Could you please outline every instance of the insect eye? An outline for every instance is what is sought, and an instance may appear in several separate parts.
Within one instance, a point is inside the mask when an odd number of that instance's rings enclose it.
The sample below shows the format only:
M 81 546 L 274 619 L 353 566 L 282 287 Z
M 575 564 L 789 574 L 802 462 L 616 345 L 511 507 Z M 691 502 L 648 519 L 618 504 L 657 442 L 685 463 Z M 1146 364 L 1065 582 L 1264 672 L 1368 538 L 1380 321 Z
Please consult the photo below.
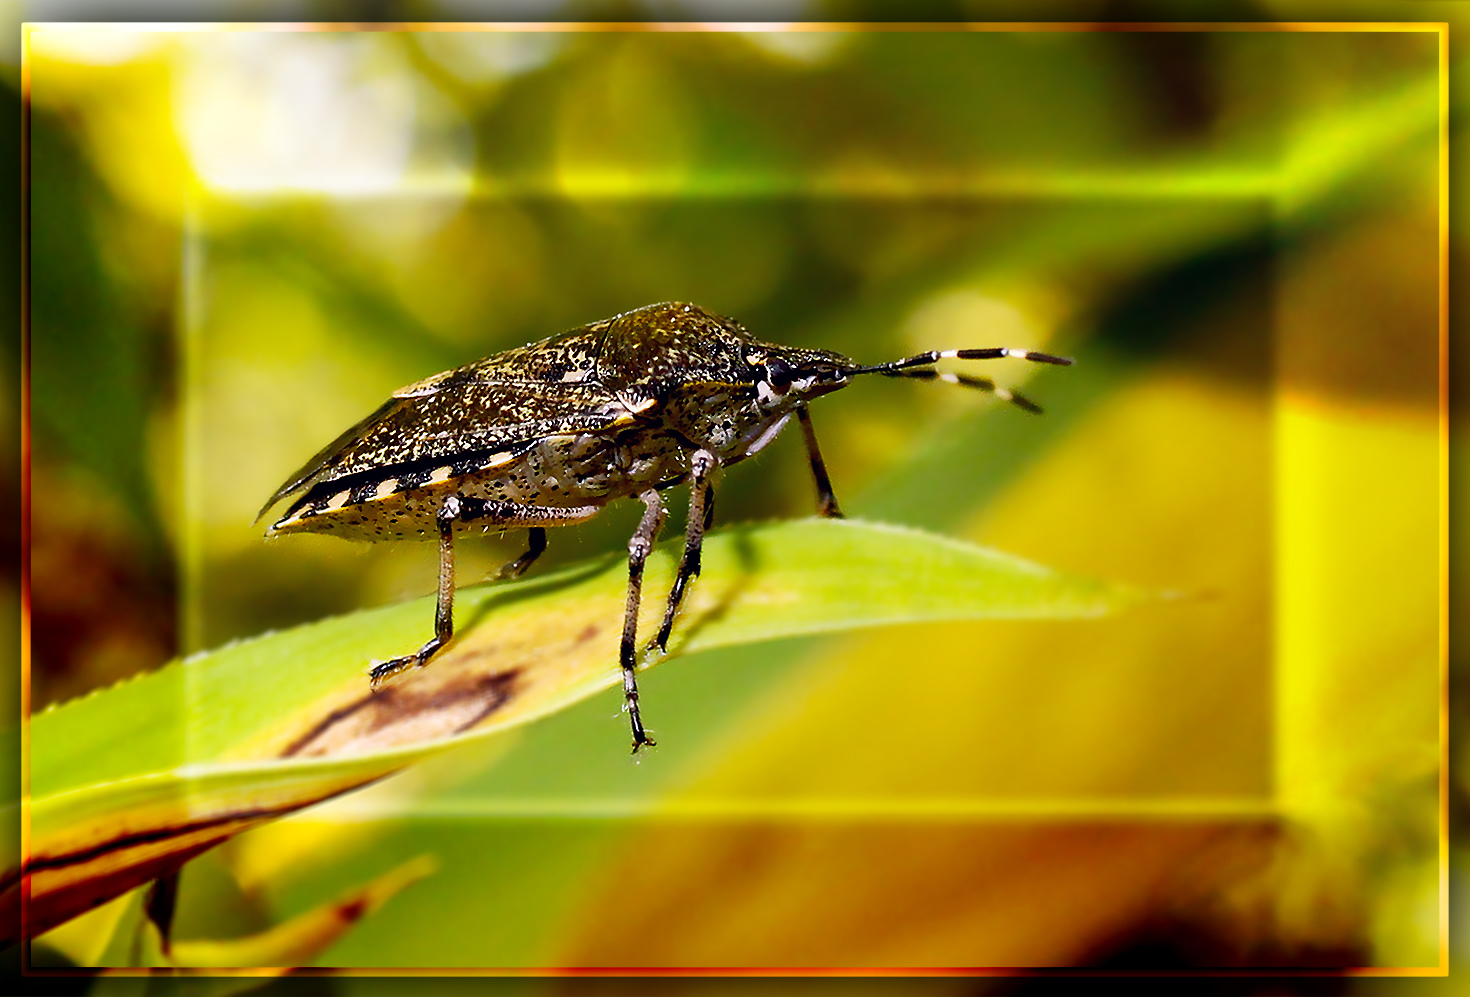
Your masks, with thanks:
M 791 367 L 779 358 L 774 358 L 766 363 L 766 373 L 767 381 L 773 390 L 779 393 L 784 393 L 791 385 L 793 381 L 793 372 Z

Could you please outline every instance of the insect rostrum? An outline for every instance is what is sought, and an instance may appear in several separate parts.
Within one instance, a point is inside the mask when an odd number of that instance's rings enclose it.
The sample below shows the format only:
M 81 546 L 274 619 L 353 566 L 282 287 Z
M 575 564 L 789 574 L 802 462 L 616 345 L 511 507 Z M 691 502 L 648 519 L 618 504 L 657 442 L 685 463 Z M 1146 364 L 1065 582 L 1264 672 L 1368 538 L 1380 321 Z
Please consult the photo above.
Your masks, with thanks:
M 985 379 L 933 370 L 937 360 L 1010 358 L 1069 365 L 1068 359 L 1011 348 L 935 351 L 867 367 L 835 352 L 789 347 L 755 340 L 739 323 L 677 301 L 647 306 L 439 374 L 398 390 L 383 406 L 319 451 L 270 498 L 261 514 L 288 496 L 298 496 L 266 535 L 316 531 L 358 540 L 438 538 L 440 565 L 434 636 L 415 652 L 371 665 L 373 686 L 411 666 L 423 666 L 453 637 L 454 539 L 457 534 L 527 527 L 528 549 L 498 572 L 501 579 L 519 577 L 546 548 L 545 528 L 585 521 L 615 499 L 636 496 L 646 509 L 629 545 L 629 581 L 619 660 L 635 750 L 654 743 L 642 723 L 636 683 L 638 618 L 644 562 L 665 521 L 664 490 L 684 483 L 691 489 L 684 551 L 653 646 L 664 651 L 687 584 L 699 572 L 702 540 L 713 519 L 713 484 L 720 470 L 755 454 L 773 440 L 795 414 L 801 426 L 823 516 L 840 516 L 807 410 L 808 401 L 844 387 L 861 374 L 941 380 L 986 390 L 1033 412 L 1037 406 Z

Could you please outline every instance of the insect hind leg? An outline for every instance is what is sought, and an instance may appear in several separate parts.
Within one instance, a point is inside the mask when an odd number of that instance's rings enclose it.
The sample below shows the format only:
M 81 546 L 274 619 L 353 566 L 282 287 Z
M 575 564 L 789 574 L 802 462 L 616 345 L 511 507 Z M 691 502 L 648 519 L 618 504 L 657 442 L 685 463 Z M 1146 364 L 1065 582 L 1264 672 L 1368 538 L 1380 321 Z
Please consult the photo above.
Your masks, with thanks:
M 382 662 L 373 662 L 369 672 L 370 682 L 375 690 L 386 679 L 412 666 L 422 667 L 453 637 L 453 603 L 455 572 L 453 541 L 453 527 L 464 511 L 463 503 L 458 495 L 449 495 L 434 518 L 439 538 L 440 563 L 436 604 L 434 636 L 415 652 Z
M 629 576 L 620 654 L 626 710 L 629 715 L 632 729 L 634 754 L 644 746 L 652 746 L 656 743 L 648 735 L 642 723 L 636 679 L 636 660 L 637 628 L 645 561 L 663 525 L 666 513 L 661 497 L 656 490 L 649 489 L 638 496 L 645 506 L 645 511 L 638 527 L 629 541 Z
M 453 611 L 455 582 L 454 529 L 457 523 L 468 523 L 487 519 L 496 524 L 508 527 L 525 526 L 530 528 L 529 550 L 501 571 L 513 570 L 519 575 L 544 551 L 546 544 L 544 525 L 562 525 L 590 518 L 601 510 L 601 506 L 553 507 L 519 504 L 452 494 L 445 498 L 434 519 L 439 539 L 440 561 L 435 616 L 434 636 L 413 653 L 370 664 L 369 677 L 374 690 L 387 679 L 411 667 L 424 667 L 454 636 Z

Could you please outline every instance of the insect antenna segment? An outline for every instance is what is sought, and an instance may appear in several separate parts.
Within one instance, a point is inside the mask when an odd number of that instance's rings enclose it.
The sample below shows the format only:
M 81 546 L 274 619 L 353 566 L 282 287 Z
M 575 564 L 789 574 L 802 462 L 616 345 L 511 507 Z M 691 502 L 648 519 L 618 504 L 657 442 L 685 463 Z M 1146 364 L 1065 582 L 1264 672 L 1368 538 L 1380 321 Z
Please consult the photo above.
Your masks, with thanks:
M 842 376 L 876 373 L 890 377 L 899 377 L 923 380 L 935 380 L 988 392 L 1029 412 L 1040 414 L 1042 409 L 1023 395 L 998 386 L 991 379 L 962 374 L 925 369 L 943 359 L 958 359 L 969 360 L 1013 358 L 1039 363 L 1068 366 L 1073 364 L 1073 359 L 1029 350 L 1003 347 L 969 349 L 933 350 L 891 362 L 845 369 Z

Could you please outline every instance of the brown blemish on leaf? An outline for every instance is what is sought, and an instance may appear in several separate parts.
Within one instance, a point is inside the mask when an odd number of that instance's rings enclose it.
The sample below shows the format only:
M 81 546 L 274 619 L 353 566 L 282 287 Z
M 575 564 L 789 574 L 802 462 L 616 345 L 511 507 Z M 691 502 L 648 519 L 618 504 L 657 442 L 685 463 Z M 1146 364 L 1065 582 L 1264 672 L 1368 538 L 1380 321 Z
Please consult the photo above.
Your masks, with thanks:
M 336 914 L 344 921 L 349 923 L 357 921 L 369 911 L 369 904 L 366 897 L 356 897 L 336 907 Z
M 519 669 L 488 674 L 456 669 L 424 669 L 414 674 L 412 680 L 365 694 L 353 702 L 333 711 L 281 752 L 283 757 L 312 757 L 360 754 L 459 734 L 477 725 L 511 699 Z

